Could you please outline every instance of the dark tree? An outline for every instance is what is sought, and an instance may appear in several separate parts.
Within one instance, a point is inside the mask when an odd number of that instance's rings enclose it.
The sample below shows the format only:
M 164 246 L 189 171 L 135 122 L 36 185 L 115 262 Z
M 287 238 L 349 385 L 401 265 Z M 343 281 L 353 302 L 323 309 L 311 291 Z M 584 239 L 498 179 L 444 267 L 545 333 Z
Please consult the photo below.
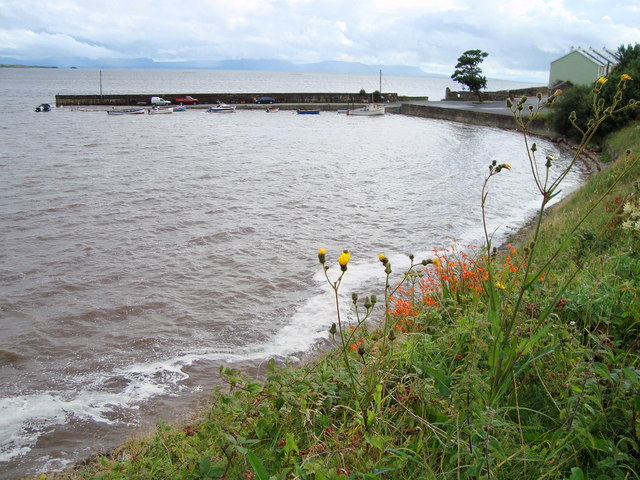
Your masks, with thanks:
M 451 78 L 466 87 L 478 96 L 479 101 L 482 101 L 480 90 L 486 88 L 487 77 L 482 76 L 482 72 L 479 66 L 488 55 L 488 53 L 476 49 L 464 52 L 459 58 L 453 74 Z

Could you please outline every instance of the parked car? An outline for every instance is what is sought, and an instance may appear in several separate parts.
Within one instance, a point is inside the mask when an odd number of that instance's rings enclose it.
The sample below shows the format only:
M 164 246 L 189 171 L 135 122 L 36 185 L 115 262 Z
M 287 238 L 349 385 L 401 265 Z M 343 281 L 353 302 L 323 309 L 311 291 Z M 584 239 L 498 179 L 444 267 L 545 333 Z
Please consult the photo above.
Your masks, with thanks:
M 261 97 L 255 100 L 255 102 L 259 104 L 272 104 L 275 102 L 274 98 L 270 97 Z
M 171 103 L 170 101 L 166 100 L 161 97 L 156 96 L 152 96 L 150 102 L 153 105 L 167 105 Z
M 186 97 L 176 98 L 174 103 L 178 104 L 182 103 L 183 104 L 197 104 L 200 100 L 191 96 L 184 96 Z

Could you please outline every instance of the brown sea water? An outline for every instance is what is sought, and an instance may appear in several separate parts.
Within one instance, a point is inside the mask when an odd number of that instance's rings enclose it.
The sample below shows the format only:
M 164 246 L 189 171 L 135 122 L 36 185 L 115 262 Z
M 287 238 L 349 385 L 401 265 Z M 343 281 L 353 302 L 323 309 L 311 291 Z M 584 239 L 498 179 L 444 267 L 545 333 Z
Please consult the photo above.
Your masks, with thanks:
M 384 275 L 376 256 L 384 251 L 399 273 L 408 252 L 419 258 L 459 240 L 463 245 L 480 242 L 480 189 L 490 161 L 509 162 L 514 169 L 498 176 L 490 187 L 489 212 L 491 228 L 500 239 L 522 224 L 535 210 L 536 198 L 521 137 L 513 132 L 393 115 L 376 118 L 353 117 L 327 112 L 317 116 L 299 116 L 289 112 L 240 111 L 222 116 L 195 110 L 169 115 L 111 117 L 105 113 L 60 109 L 36 114 L 32 108 L 59 93 L 96 93 L 99 71 L 0 69 L 0 95 L 5 109 L 0 125 L 0 478 L 12 478 L 58 468 L 125 440 L 134 427 L 169 417 L 187 415 L 190 408 L 208 397 L 221 363 L 257 370 L 269 358 L 291 361 L 313 353 L 333 321 L 333 305 L 317 263 L 317 247 L 327 248 L 332 259 L 345 247 L 353 253 L 343 291 L 346 300 L 352 292 L 379 295 Z M 375 90 L 378 78 L 362 76 L 237 72 L 107 71 L 103 73 L 103 93 L 241 91 L 358 91 L 368 81 Z M 407 95 L 444 91 L 442 79 L 395 77 L 385 90 Z M 554 145 L 540 140 L 537 154 L 559 154 L 559 164 L 567 161 Z M 566 191 L 580 182 L 580 171 L 569 176 Z

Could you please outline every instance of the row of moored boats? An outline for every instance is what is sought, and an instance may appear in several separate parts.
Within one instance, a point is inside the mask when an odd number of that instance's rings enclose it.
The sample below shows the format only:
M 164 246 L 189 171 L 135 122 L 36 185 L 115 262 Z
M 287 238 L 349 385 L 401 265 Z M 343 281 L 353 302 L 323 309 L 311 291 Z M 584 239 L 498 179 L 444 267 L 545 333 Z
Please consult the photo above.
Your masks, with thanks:
M 110 115 L 127 115 L 150 114 L 169 114 L 187 110 L 186 106 L 182 105 L 176 106 L 155 106 L 151 108 L 113 109 L 106 112 Z M 364 116 L 385 115 L 385 107 L 375 104 L 371 104 L 360 108 L 338 110 L 338 113 L 346 113 L 347 115 Z M 219 102 L 218 104 L 208 107 L 207 112 L 212 113 L 230 113 L 235 112 L 236 106 Z M 321 109 L 298 109 L 297 114 L 315 115 L 320 114 Z M 50 104 L 42 104 L 35 108 L 35 112 L 44 112 L 52 110 Z M 267 113 L 274 113 L 280 111 L 279 107 L 270 106 L 266 110 Z

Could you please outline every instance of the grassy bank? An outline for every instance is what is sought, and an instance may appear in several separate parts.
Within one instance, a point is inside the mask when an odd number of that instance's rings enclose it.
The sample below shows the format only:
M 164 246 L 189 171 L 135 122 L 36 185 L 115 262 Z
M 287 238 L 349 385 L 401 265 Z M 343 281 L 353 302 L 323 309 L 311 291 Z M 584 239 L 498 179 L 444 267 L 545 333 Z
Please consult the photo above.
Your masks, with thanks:
M 616 160 L 534 226 L 521 242 L 494 253 L 489 235 L 485 249 L 456 245 L 425 260 L 412 258 L 410 271 L 395 271 L 386 256 L 380 255 L 380 268 L 386 272 L 385 298 L 352 296 L 354 306 L 348 314 L 337 309 L 331 333 L 337 343 L 335 349 L 301 368 L 281 368 L 271 363 L 265 381 L 258 381 L 233 370 L 220 370 L 226 386 L 213 393 L 211 403 L 192 424 L 173 427 L 161 422 L 152 438 L 131 442 L 77 470 L 55 476 L 66 479 L 379 479 L 640 479 L 640 238 L 638 188 L 640 177 L 640 122 L 606 139 L 610 148 L 618 154 Z M 349 254 L 319 250 L 318 260 L 337 296 L 342 278 L 349 275 Z M 509 164 L 490 165 L 483 201 L 500 203 L 491 196 L 491 183 L 508 174 Z M 553 168 L 552 159 L 540 160 L 542 207 L 553 194 L 544 181 L 544 168 Z M 383 312 L 382 328 L 369 331 L 367 324 Z M 525 147 L 535 156 L 535 146 Z

